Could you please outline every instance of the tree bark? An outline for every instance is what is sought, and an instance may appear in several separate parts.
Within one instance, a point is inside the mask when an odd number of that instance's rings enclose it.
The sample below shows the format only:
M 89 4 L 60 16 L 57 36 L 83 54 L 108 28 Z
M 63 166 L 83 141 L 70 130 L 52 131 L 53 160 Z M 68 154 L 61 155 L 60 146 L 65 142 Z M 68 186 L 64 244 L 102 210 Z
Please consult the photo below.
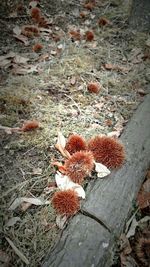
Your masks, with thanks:
M 129 19 L 129 24 L 131 28 L 136 29 L 140 31 L 150 31 L 150 0 L 133 0 L 132 4 L 131 11 Z

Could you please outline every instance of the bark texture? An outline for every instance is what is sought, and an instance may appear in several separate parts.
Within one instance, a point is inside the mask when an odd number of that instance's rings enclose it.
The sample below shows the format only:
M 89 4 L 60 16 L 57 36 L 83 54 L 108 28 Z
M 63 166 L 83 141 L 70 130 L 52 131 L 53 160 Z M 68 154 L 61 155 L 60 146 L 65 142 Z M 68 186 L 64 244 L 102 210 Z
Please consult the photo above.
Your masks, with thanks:
M 132 6 L 130 15 L 129 20 L 130 27 L 131 27 L 140 31 L 150 31 L 150 0 L 133 0 L 132 2 Z

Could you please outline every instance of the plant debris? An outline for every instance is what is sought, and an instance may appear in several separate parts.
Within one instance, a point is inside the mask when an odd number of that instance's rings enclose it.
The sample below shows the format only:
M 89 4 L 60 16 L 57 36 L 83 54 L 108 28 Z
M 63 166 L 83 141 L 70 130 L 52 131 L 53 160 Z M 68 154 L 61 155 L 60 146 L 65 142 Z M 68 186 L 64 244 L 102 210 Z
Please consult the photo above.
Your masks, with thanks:
M 1 53 L 0 58 L 1 83 L 0 110 L 1 159 L 0 170 L 2 179 L 1 188 L 1 218 L 4 237 L 1 249 L 2 255 L 8 255 L 6 262 L 13 266 L 22 267 L 27 264 L 32 267 L 40 265 L 47 251 L 47 247 L 52 248 L 56 242 L 60 229 L 63 229 L 68 221 L 68 217 L 62 216 L 58 217 L 51 203 L 53 195 L 61 190 L 55 181 L 57 175 L 65 181 L 63 190 L 77 190 L 77 203 L 80 207 L 80 198 L 87 198 L 84 189 L 84 183 L 80 185 L 72 181 L 66 173 L 66 160 L 70 159 L 75 152 L 76 148 L 73 144 L 69 151 L 66 138 L 72 135 L 80 135 L 85 141 L 97 135 L 118 138 L 138 105 L 143 99 L 144 95 L 148 93 L 147 86 L 149 79 L 149 40 L 144 33 L 131 33 L 127 26 L 127 14 L 121 5 L 113 5 L 111 1 L 89 1 L 69 2 L 65 0 L 51 6 L 45 1 L 32 1 L 28 3 L 20 3 L 16 0 L 10 6 L 6 5 L 6 1 L 2 1 L 1 6 L 2 14 L 0 30 Z M 92 178 L 97 179 L 109 176 L 110 170 L 104 165 L 92 161 L 92 167 L 87 174 L 92 173 Z M 93 90 L 88 90 L 87 85 L 92 82 L 98 86 Z M 9 209 L 13 203 L 17 205 L 14 209 Z M 63 134 L 56 135 L 62 128 Z M 144 206 L 143 212 L 147 211 L 148 206 Z M 141 190 L 145 197 L 146 189 Z M 139 201 L 139 206 L 143 203 L 148 203 Z M 80 208 L 77 204 L 76 212 Z M 133 229 L 136 224 L 132 224 Z

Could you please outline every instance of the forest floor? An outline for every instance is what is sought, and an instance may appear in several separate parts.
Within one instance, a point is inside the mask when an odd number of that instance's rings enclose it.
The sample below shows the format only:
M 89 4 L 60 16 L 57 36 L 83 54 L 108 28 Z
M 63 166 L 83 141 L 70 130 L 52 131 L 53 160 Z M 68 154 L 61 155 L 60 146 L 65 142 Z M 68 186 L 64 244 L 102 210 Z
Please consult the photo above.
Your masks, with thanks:
M 55 148 L 57 138 L 57 131 L 60 130 L 67 137 L 74 132 L 82 135 L 87 139 L 96 134 L 106 134 L 114 132 L 119 136 L 127 122 L 131 117 L 138 105 L 147 93 L 150 80 L 149 54 L 150 42 L 146 33 L 136 32 L 128 27 L 128 14 L 118 1 L 96 1 L 96 5 L 89 10 L 84 1 L 59 1 L 55 4 L 50 1 L 41 1 L 39 7 L 48 22 L 46 27 L 40 28 L 39 37 L 20 37 L 20 29 L 26 25 L 37 25 L 31 18 L 28 0 L 20 5 L 14 1 L 12 6 L 7 6 L 6 3 L 1 5 L 0 36 L 1 53 L 0 58 L 0 77 L 1 89 L 0 100 L 1 104 L 0 125 L 7 127 L 20 127 L 27 120 L 36 119 L 40 124 L 40 128 L 27 132 L 10 132 L 6 129 L 0 129 L 1 139 L 0 143 L 1 203 L 1 211 L 0 216 L 2 224 L 1 241 L 1 255 L 3 259 L 3 266 L 25 266 L 28 261 L 30 267 L 39 267 L 48 249 L 52 248 L 61 232 L 56 223 L 56 214 L 51 204 L 26 207 L 24 202 L 15 209 L 9 209 L 12 203 L 21 197 L 41 197 L 47 200 L 51 199 L 52 194 L 51 190 L 45 191 L 54 184 L 55 168 L 50 164 L 52 160 L 62 160 L 60 155 Z M 89 82 L 98 82 L 101 88 L 98 94 L 88 92 L 87 87 Z M 43 48 L 38 52 L 33 51 L 33 45 L 38 43 L 42 44 Z M 87 40 L 86 31 L 92 31 L 95 39 Z M 16 253 L 16 247 L 21 252 L 19 257 Z M 33 1 L 29 4 L 33 5 L 37 1 Z

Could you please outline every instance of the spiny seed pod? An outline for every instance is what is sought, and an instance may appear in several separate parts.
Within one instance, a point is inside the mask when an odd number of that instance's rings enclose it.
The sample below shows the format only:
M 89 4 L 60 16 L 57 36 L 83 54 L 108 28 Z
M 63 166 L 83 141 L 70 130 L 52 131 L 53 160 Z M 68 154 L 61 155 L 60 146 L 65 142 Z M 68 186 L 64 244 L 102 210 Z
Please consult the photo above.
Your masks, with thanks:
M 88 141 L 88 148 L 93 154 L 95 161 L 101 163 L 105 165 L 109 168 L 116 168 L 120 167 L 123 163 L 125 159 L 125 153 L 123 144 L 122 144 L 117 140 L 116 139 L 104 136 L 100 137 L 101 136 L 97 136 Z
M 85 177 L 89 175 L 91 172 L 94 166 L 94 159 L 92 153 L 87 151 L 81 151 L 74 153 L 67 161 L 66 159 L 65 165 L 66 171 L 66 175 L 69 176 L 72 181 L 76 183 L 81 184 Z
M 71 134 L 73 135 L 70 135 L 67 141 L 65 148 L 70 154 L 72 154 L 78 151 L 85 150 L 86 150 L 86 143 L 85 139 L 81 136 L 76 134 Z
M 79 199 L 77 194 L 74 190 L 70 189 L 69 190 L 59 191 L 55 193 L 52 199 L 52 203 L 54 207 L 58 213 L 64 215 L 64 214 L 68 216 L 74 215 L 79 209 L 80 205 L 79 204 Z

